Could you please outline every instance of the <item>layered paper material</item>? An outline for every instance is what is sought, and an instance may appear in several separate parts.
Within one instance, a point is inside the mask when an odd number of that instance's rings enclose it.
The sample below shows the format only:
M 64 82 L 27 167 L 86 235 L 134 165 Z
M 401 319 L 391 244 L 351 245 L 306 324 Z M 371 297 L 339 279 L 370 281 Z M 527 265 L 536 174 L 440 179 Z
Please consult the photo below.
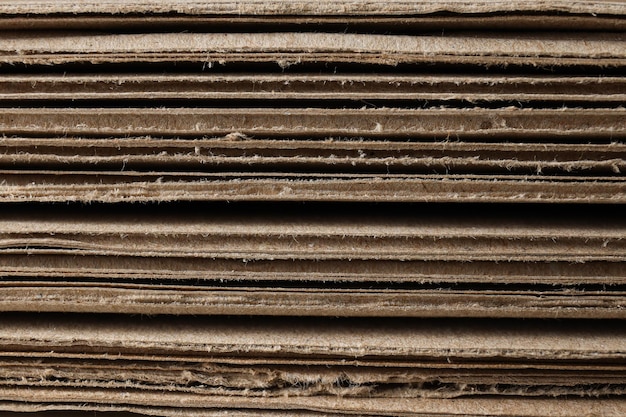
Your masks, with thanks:
M 118 213 L 107 214 L 107 210 L 5 213 L 0 239 L 1 273 L 7 278 L 2 282 L 0 308 L 5 310 L 184 314 L 232 314 L 356 316 L 597 317 L 624 318 L 623 297 L 626 226 L 620 216 L 606 213 L 599 219 L 588 215 L 551 217 L 541 220 L 529 215 L 491 213 L 480 218 L 474 214 L 450 216 L 423 212 L 408 214 L 392 210 L 366 216 L 353 212 L 322 217 L 304 209 L 294 213 L 229 213 L 207 207 L 205 215 L 180 208 L 168 213 L 144 211 L 140 214 Z
M 101 0 L 15 0 L 0 3 L 0 414 L 11 416 L 151 415 L 172 417 L 223 416 L 589 417 L 626 415 L 626 220 L 622 210 L 626 199 L 626 2 L 617 1 L 272 0 Z
M 582 326 L 528 322 L 383 321 L 228 319 L 187 318 L 113 322 L 99 317 L 76 319 L 52 316 L 44 320 L 26 316 L 8 316 L 0 331 L 0 341 L 3 347 L 2 374 L 5 387 L 0 388 L 0 395 L 7 409 L 21 410 L 63 409 L 140 411 L 158 415 L 196 415 L 202 410 L 210 415 L 232 410 L 243 415 L 263 414 L 278 415 L 314 415 L 318 413 L 378 415 L 452 415 L 543 416 L 548 411 L 557 416 L 590 415 L 619 415 L 626 405 L 620 398 L 596 401 L 586 396 L 623 391 L 623 326 L 585 322 Z

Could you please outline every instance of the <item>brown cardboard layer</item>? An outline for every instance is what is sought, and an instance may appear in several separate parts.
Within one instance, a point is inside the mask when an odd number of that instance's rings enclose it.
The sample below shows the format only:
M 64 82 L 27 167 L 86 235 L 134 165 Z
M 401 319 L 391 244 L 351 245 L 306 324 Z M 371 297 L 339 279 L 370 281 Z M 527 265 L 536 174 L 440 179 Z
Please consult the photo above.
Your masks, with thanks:
M 303 227 L 310 226 L 306 231 L 293 227 L 258 227 L 243 221 L 235 230 L 227 223 L 216 222 L 209 227 L 196 222 L 193 233 L 186 227 L 164 230 L 157 225 L 136 228 L 119 218 L 116 223 L 120 226 L 127 226 L 125 231 L 99 221 L 94 225 L 86 225 L 69 219 L 73 230 L 61 230 L 33 220 L 32 227 L 40 227 L 39 231 L 14 231 L 9 223 L 2 222 L 5 228 L 0 235 L 0 254 L 75 254 L 97 256 L 173 257 L 245 259 L 250 261 L 279 259 L 334 260 L 338 259 L 413 260 L 520 261 L 622 261 L 626 253 L 625 230 L 617 224 L 611 226 L 614 230 L 583 228 L 556 230 L 518 231 L 515 227 L 504 227 L 484 233 L 474 230 L 448 230 L 444 227 L 433 225 L 432 231 L 407 226 L 403 231 L 369 226 L 365 222 L 345 227 L 338 225 L 335 230 L 318 231 L 316 225 L 307 225 L 303 219 Z M 96 226 L 100 231 L 90 230 L 91 226 Z M 247 232 L 240 229 L 246 226 L 250 227 Z
M 283 67 L 301 63 L 354 63 L 390 65 L 420 63 L 499 65 L 566 66 L 570 65 L 613 66 L 620 67 L 626 65 L 626 37 L 618 33 L 545 33 L 535 34 L 507 32 L 498 35 L 479 33 L 456 34 L 447 36 L 422 36 L 288 32 L 280 33 L 161 33 L 96 35 L 73 32 L 59 33 L 12 32 L 0 38 L 0 63 L 11 64 L 115 63 L 134 62 L 200 62 L 208 66 L 230 63 L 275 63 Z
M 224 172 L 249 173 L 271 171 L 289 173 L 294 177 L 314 172 L 341 173 L 366 171 L 371 174 L 409 173 L 476 174 L 541 174 L 573 176 L 582 174 L 601 175 L 618 175 L 626 170 L 626 146 L 620 143 L 602 144 L 548 144 L 436 142 L 418 142 L 346 140 L 322 140 L 318 141 L 269 139 L 251 139 L 244 136 L 227 136 L 222 138 L 189 140 L 183 139 L 136 138 L 112 139 L 60 138 L 0 138 L 0 167 L 51 170 L 80 171 L 96 169 L 102 173 L 108 168 L 113 176 L 120 170 L 145 172 L 154 171 L 166 172 L 170 170 L 181 173 L 186 169 L 192 172 Z
M 428 75 L 418 76 L 381 74 L 377 75 L 359 74 L 343 75 L 287 74 L 229 75 L 166 75 L 162 74 L 140 75 L 127 74 L 115 75 L 58 75 L 39 74 L 35 75 L 3 75 L 0 79 L 0 101 L 51 100 L 170 100 L 174 99 L 221 100 L 354 100 L 427 100 L 445 101 L 449 100 L 486 101 L 547 101 L 608 102 L 623 103 L 626 99 L 626 78 L 621 77 L 495 76 L 462 76 Z
M 623 306 L 626 294 L 616 291 L 597 292 L 572 290 L 560 291 L 456 291 L 437 288 L 432 290 L 379 290 L 357 289 L 343 290 L 260 288 L 228 288 L 192 286 L 113 284 L 94 284 L 73 282 L 69 278 L 66 283 L 3 282 L 0 288 L 0 311 L 149 314 L 238 315 L 359 317 L 482 317 L 501 318 L 626 319 L 626 310 Z
M 391 17 L 387 15 L 340 15 L 336 16 L 308 15 L 293 16 L 272 14 L 260 16 L 244 15 L 187 15 L 153 14 L 145 15 L 125 14 L 121 15 L 83 14 L 78 18 L 74 15 L 61 14 L 43 15 L 34 10 L 30 15 L 12 15 L 0 14 L 0 30 L 97 30 L 118 31 L 142 29 L 147 32 L 155 30 L 174 32 L 184 30 L 214 32 L 220 30 L 224 32 L 262 27 L 277 30 L 292 29 L 296 24 L 298 30 L 311 32 L 343 29 L 353 32 L 379 32 L 394 33 L 444 30 L 448 31 L 471 30 L 543 30 L 548 31 L 576 29 L 590 31 L 626 31 L 626 22 L 619 15 L 555 14 L 550 13 L 532 14 L 506 14 L 502 12 L 476 15 L 468 14 L 447 15 L 433 14 L 422 16 L 400 15 Z
M 381 216 L 356 214 L 319 217 L 284 213 L 281 217 L 252 214 L 237 216 L 214 212 L 210 216 L 188 213 L 182 219 L 176 215 L 108 213 L 98 211 L 89 213 L 62 213 L 42 214 L 7 212 L 0 221 L 0 252 L 6 254 L 76 254 L 96 256 L 175 257 L 263 260 L 290 259 L 314 260 L 339 259 L 368 260 L 407 260 L 572 261 L 622 261 L 626 253 L 626 224 L 622 218 L 609 217 L 588 219 L 570 216 L 557 219 L 518 218 L 503 215 L 486 218 L 459 217 L 398 215 L 391 219 Z
M 522 109 L 510 107 L 494 109 L 475 108 L 457 109 L 451 108 L 407 109 L 403 108 L 347 109 L 285 108 L 281 109 L 245 108 L 6 108 L 0 115 L 0 130 L 6 135 L 55 135 L 140 136 L 145 135 L 170 137 L 179 136 L 202 138 L 236 133 L 234 141 L 242 135 L 300 138 L 305 137 L 397 138 L 442 139 L 477 139 L 484 141 L 506 138 L 512 140 L 530 140 L 575 142 L 583 139 L 587 141 L 618 141 L 626 137 L 626 108 L 581 109 L 577 108 L 547 109 Z
M 365 319 L 187 317 L 145 317 L 141 320 L 112 320 L 111 316 L 83 315 L 26 315 L 5 314 L 0 325 L 0 341 L 4 352 L 77 353 L 108 358 L 102 355 L 143 355 L 148 360 L 154 355 L 174 354 L 220 361 L 220 357 L 237 357 L 255 360 L 279 359 L 322 360 L 326 358 L 346 364 L 376 362 L 384 358 L 388 366 L 395 360 L 400 362 L 423 361 L 448 365 L 452 363 L 523 363 L 527 366 L 540 363 L 562 366 L 617 364 L 623 363 L 626 353 L 624 341 L 626 334 L 620 322 L 583 321 L 579 322 L 459 320 Z
M 208 201 L 320 201 L 365 202 L 512 202 L 614 204 L 626 201 L 626 185 L 622 177 L 566 177 L 499 175 L 429 175 L 305 174 L 295 176 L 287 174 L 203 173 L 152 172 L 148 173 L 135 172 L 41 171 L 5 170 L 0 173 L 3 179 L 0 189 L 0 202 L 107 202 Z
M 463 13 L 534 12 L 552 13 L 557 12 L 584 14 L 607 14 L 621 16 L 625 14 L 623 2 L 614 0 L 580 0 L 576 1 L 554 0 L 539 2 L 528 0 L 505 1 L 501 0 L 458 1 L 440 0 L 417 1 L 411 0 L 372 1 L 364 3 L 347 0 L 328 1 L 299 0 L 286 2 L 276 1 L 242 0 L 244 1 L 222 0 L 209 2 L 197 1 L 173 0 L 157 2 L 153 0 L 132 0 L 82 1 L 78 4 L 70 0 L 15 0 L 0 6 L 0 14 L 64 14 L 68 13 L 81 14 L 162 14 L 173 13 L 177 14 L 238 15 L 374 15 L 416 15 L 442 12 Z
M 611 285 L 622 285 L 626 283 L 622 262 L 592 261 L 579 262 L 550 260 L 529 262 L 525 261 L 510 262 L 468 261 L 463 259 L 442 261 L 374 260 L 281 260 L 251 261 L 246 258 L 234 259 L 181 258 L 110 256 L 90 256 L 77 253 L 63 254 L 39 253 L 34 257 L 26 249 L 19 253 L 2 254 L 2 274 L 7 279 L 28 281 L 34 279 L 71 283 L 76 286 L 86 282 L 106 282 L 131 283 L 136 280 L 154 280 L 155 284 L 225 285 L 252 282 L 255 287 L 265 283 L 266 288 L 279 281 L 279 286 L 297 285 L 310 285 L 319 287 L 319 283 L 330 282 L 337 288 L 347 283 L 362 283 L 362 287 L 379 283 L 412 285 L 437 284 L 444 287 L 454 284 L 473 284 L 485 289 L 501 284 L 606 286 L 606 291 L 611 291 Z

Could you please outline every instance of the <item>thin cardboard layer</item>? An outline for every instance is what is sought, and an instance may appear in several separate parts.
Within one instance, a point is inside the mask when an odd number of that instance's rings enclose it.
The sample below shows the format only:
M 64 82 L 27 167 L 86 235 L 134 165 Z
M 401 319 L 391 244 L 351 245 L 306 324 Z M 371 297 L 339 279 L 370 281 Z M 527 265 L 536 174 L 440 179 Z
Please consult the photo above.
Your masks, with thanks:
M 336 100 L 425 100 L 446 101 L 450 100 L 487 101 L 549 101 L 606 102 L 623 103 L 626 99 L 626 78 L 621 77 L 495 76 L 459 76 L 431 75 L 413 76 L 409 75 L 363 74 L 339 75 L 293 74 L 223 75 L 166 75 L 162 74 L 140 75 L 125 74 L 117 75 L 96 74 L 86 75 L 65 75 L 33 74 L 27 75 L 3 75 L 0 79 L 0 101 L 49 100 L 170 100 L 174 99 L 219 100 Z
M 181 0 L 156 1 L 152 0 L 135 0 L 131 1 L 117 0 L 95 1 L 89 0 L 78 3 L 71 0 L 15 0 L 0 6 L 0 14 L 41 14 L 70 13 L 79 14 L 93 13 L 104 14 L 142 14 L 147 13 L 156 14 L 175 13 L 179 14 L 238 15 L 370 15 L 405 15 L 426 14 L 442 12 L 465 13 L 530 12 L 558 12 L 588 14 L 612 14 L 621 16 L 625 14 L 623 3 L 617 0 L 579 0 L 575 1 L 553 0 L 538 2 L 530 0 L 517 0 L 513 1 L 491 0 L 468 1 L 432 0 L 421 1 L 409 0 L 371 1 L 364 3 L 347 0 L 326 0 L 318 1 L 308 0 L 284 1 L 238 0 L 215 0 L 210 2 Z
M 397 283 L 411 285 L 434 284 L 447 288 L 452 284 L 478 284 L 484 288 L 499 284 L 526 284 L 598 286 L 622 285 L 626 283 L 626 277 L 621 262 L 592 261 L 578 262 L 568 260 L 559 262 L 555 259 L 510 262 L 470 261 L 461 259 L 441 261 L 363 260 L 356 259 L 342 260 L 279 260 L 252 261 L 247 258 L 232 259 L 184 258 L 109 256 L 90 256 L 76 252 L 65 254 L 45 252 L 40 249 L 35 257 L 26 250 L 3 254 L 2 274 L 7 278 L 31 280 L 33 278 L 75 283 L 110 281 L 127 283 L 136 280 L 154 280 L 154 282 L 203 284 L 207 283 L 232 284 L 251 281 L 255 287 L 264 284 L 270 286 L 278 281 L 282 287 L 289 281 L 295 286 L 309 282 L 317 283 L 332 282 L 337 286 L 348 283 L 363 283 L 363 287 L 377 283 Z
M 286 174 L 245 175 L 241 174 L 202 174 L 174 173 L 102 172 L 98 173 L 39 171 L 1 171 L 5 183 L 0 185 L 0 202 L 109 202 L 218 201 L 323 201 L 356 202 L 530 202 L 552 203 L 615 204 L 626 201 L 626 184 L 622 177 L 565 177 L 474 175 L 358 175 L 338 174 L 334 175 L 312 174 L 296 177 Z
M 541 30 L 548 31 L 576 29 L 590 31 L 622 31 L 626 29 L 626 23 L 620 15 L 576 14 L 531 13 L 525 14 L 498 12 L 487 14 L 463 14 L 451 15 L 439 14 L 417 15 L 400 15 L 393 17 L 386 15 L 304 15 L 299 16 L 274 14 L 257 16 L 249 15 L 234 15 L 124 14 L 82 14 L 79 19 L 74 15 L 59 14 L 43 15 L 36 12 L 25 15 L 0 14 L 0 30 L 83 30 L 124 31 L 141 29 L 151 32 L 155 27 L 162 31 L 175 32 L 185 30 L 201 32 L 208 31 L 249 31 L 253 28 L 264 28 L 274 30 L 292 29 L 296 24 L 298 30 L 306 32 L 326 31 L 341 28 L 349 32 L 406 33 L 419 31 L 500 30 Z
M 390 138 L 451 139 L 480 138 L 482 142 L 505 137 L 509 139 L 560 140 L 567 142 L 579 140 L 619 140 L 626 137 L 626 108 L 577 109 L 521 109 L 512 107 L 496 109 L 469 108 L 465 109 L 433 108 L 425 109 L 387 108 L 371 109 L 315 109 L 287 108 L 281 109 L 243 108 L 141 108 L 132 110 L 128 108 L 10 108 L 0 113 L 0 130 L 6 135 L 61 135 L 138 136 L 145 135 L 170 137 L 181 136 L 200 138 L 237 133 L 250 136 L 315 137 Z
M 195 285 L 182 289 L 175 286 L 118 284 L 120 289 L 114 285 L 84 284 L 69 281 L 64 285 L 46 282 L 32 283 L 24 282 L 4 283 L 0 289 L 0 311 L 149 314 L 237 315 L 363 317 L 446 317 L 539 318 L 626 319 L 626 310 L 623 306 L 625 294 L 617 291 L 598 292 L 569 290 L 563 291 L 521 291 L 517 292 L 477 291 L 454 291 L 437 288 L 433 290 L 405 290 L 401 291 L 357 289 L 343 290 L 259 288 L 203 288 Z
M 395 65 L 403 63 L 445 63 L 491 65 L 535 65 L 560 67 L 570 65 L 615 66 L 620 67 L 626 65 L 626 38 L 621 34 L 592 33 L 578 34 L 549 33 L 545 34 L 505 33 L 499 35 L 475 33 L 444 36 L 421 36 L 290 32 L 286 33 L 164 33 L 98 35 L 69 32 L 60 34 L 44 32 L 35 35 L 31 32 L 13 32 L 0 38 L 0 62 L 11 65 L 19 64 L 107 63 L 140 62 L 199 62 L 211 67 L 215 64 L 236 63 L 276 63 L 283 67 L 301 63 L 329 62 Z
M 346 141 L 324 140 L 319 141 L 254 139 L 242 137 L 235 141 L 226 137 L 217 139 L 173 140 L 153 138 L 100 139 L 70 138 L 41 139 L 37 138 L 0 138 L 0 150 L 6 150 L 0 157 L 0 163 L 8 168 L 20 167 L 34 173 L 33 168 L 42 170 L 42 174 L 53 169 L 67 171 L 74 169 L 78 171 L 95 170 L 103 174 L 107 168 L 114 177 L 119 171 L 154 172 L 165 173 L 170 169 L 180 176 L 187 169 L 189 178 L 203 171 L 231 173 L 261 173 L 270 170 L 290 175 L 294 178 L 315 172 L 336 173 L 356 173 L 366 171 L 371 174 L 423 173 L 460 174 L 477 173 L 484 174 L 541 174 L 573 176 L 583 174 L 616 176 L 626 170 L 626 145 L 618 143 L 606 144 L 547 144 L 432 142 Z
M 350 319 L 339 320 L 310 318 L 266 318 L 154 317 L 136 321 L 126 320 L 111 320 L 104 316 L 48 315 L 44 316 L 6 314 L 0 324 L 0 340 L 4 351 L 87 352 L 96 355 L 126 353 L 148 355 L 169 352 L 176 355 L 194 355 L 215 360 L 222 356 L 235 356 L 255 358 L 328 358 L 366 361 L 383 357 L 387 360 L 425 360 L 442 363 L 459 361 L 478 362 L 553 361 L 564 364 L 579 362 L 586 364 L 618 363 L 626 357 L 625 343 L 626 332 L 619 322 L 599 322 L 595 321 L 573 322 L 520 321 L 398 320 Z
M 379 215 L 362 215 L 356 214 L 319 217 L 310 214 L 254 215 L 238 216 L 215 212 L 209 216 L 189 213 L 183 218 L 170 214 L 144 214 L 141 218 L 136 215 L 95 211 L 87 213 L 35 215 L 31 213 L 7 212 L 0 221 L 0 249 L 9 254 L 24 250 L 30 253 L 61 253 L 77 251 L 85 255 L 110 254 L 137 256 L 210 257 L 264 259 L 369 259 L 434 260 L 473 259 L 478 260 L 505 259 L 509 260 L 538 259 L 578 259 L 599 260 L 620 259 L 626 251 L 626 225 L 623 219 L 614 217 L 587 219 L 574 216 L 548 220 L 497 215 L 490 218 L 427 216 L 398 215 L 392 219 Z

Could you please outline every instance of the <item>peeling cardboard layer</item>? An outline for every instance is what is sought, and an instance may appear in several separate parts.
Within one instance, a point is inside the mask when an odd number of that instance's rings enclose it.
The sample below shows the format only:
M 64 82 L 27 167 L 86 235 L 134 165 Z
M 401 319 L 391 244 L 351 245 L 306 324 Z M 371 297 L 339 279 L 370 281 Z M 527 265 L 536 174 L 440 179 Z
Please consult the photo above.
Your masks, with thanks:
M 276 63 L 284 67 L 300 63 L 326 62 L 395 65 L 403 63 L 444 63 L 490 65 L 541 65 L 558 67 L 571 65 L 614 66 L 620 67 L 626 65 L 626 38 L 620 34 L 573 34 L 551 33 L 545 34 L 507 33 L 497 36 L 479 33 L 444 36 L 419 36 L 319 33 L 182 33 L 170 34 L 164 33 L 97 35 L 69 32 L 60 34 L 52 33 L 13 32 L 0 38 L 0 62 L 7 64 L 37 64 L 143 62 L 203 62 L 210 67 L 215 64 L 236 63 Z

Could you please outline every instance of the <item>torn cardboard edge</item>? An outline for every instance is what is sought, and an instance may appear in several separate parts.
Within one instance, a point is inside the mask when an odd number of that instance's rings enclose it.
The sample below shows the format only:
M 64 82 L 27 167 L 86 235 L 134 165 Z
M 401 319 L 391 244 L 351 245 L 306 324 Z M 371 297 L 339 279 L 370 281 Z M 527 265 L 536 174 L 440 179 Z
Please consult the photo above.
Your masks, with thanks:
M 605 371 L 601 374 L 576 370 L 577 380 L 571 380 L 571 369 L 560 367 L 559 371 L 536 371 L 530 374 L 527 369 L 516 369 L 512 366 L 502 366 L 507 370 L 506 378 L 497 370 L 465 369 L 461 366 L 427 371 L 413 368 L 385 368 L 352 365 L 338 366 L 293 365 L 289 366 L 272 364 L 241 366 L 225 363 L 217 364 L 188 362 L 183 364 L 157 363 L 140 364 L 94 360 L 79 362 L 47 359 L 13 360 L 6 358 L 0 362 L 3 368 L 1 387 L 31 387 L 37 389 L 105 389 L 113 392 L 123 389 L 148 393 L 163 392 L 212 396 L 246 397 L 252 399 L 286 397 L 310 398 L 328 396 L 355 398 L 427 398 L 448 399 L 470 397 L 496 396 L 501 398 L 514 397 L 604 397 L 621 395 L 625 389 L 620 376 L 624 370 Z

